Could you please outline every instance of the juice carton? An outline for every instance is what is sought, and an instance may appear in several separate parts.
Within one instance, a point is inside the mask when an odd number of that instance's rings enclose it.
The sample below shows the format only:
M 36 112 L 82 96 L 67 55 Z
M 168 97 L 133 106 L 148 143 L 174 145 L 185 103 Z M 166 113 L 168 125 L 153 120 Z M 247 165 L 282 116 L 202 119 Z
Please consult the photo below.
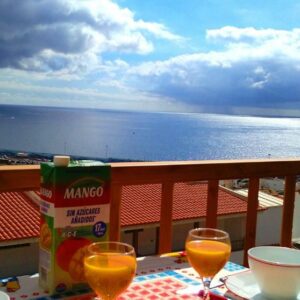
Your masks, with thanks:
M 110 166 L 101 162 L 89 161 L 75 161 L 68 163 L 68 157 L 62 158 L 55 157 L 54 163 L 41 163 L 41 203 L 40 207 L 41 215 L 40 246 L 39 271 L 40 286 L 51 294 L 80 290 L 84 290 L 87 286 L 84 282 L 83 258 L 87 247 L 91 242 L 108 240 L 110 204 Z

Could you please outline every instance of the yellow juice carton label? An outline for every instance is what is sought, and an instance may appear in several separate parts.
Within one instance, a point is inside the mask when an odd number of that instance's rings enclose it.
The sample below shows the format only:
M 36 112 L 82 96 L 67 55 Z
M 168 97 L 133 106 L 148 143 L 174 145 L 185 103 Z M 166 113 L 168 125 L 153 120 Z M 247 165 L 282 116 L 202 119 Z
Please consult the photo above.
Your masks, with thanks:
M 65 166 L 57 166 L 53 163 L 41 163 L 41 199 L 40 209 L 41 213 L 40 244 L 39 274 L 41 287 L 46 290 L 51 294 L 62 293 L 70 291 L 83 290 L 87 287 L 84 276 L 83 259 L 87 246 L 93 242 L 108 240 L 109 226 L 110 202 L 110 166 L 101 162 L 85 161 L 74 161 Z

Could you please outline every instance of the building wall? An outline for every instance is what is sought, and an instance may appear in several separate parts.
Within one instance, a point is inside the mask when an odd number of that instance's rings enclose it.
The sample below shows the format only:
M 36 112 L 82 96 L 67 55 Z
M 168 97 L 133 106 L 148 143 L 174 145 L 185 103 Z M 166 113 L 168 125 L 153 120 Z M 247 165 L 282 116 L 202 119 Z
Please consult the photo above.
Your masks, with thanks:
M 222 229 L 229 232 L 232 242 L 235 246 L 235 247 L 240 245 L 242 248 L 242 243 L 244 238 L 244 234 L 245 216 L 239 215 L 233 215 L 218 219 L 218 228 Z M 156 237 L 156 232 L 157 230 L 155 226 L 149 228 L 145 228 L 142 232 L 139 232 L 138 237 L 138 249 L 135 251 L 141 256 L 152 255 L 156 253 L 157 244 Z M 195 222 L 181 223 L 173 225 L 173 230 L 172 251 L 180 251 L 185 249 L 185 241 L 189 231 L 194 227 Z M 133 237 L 133 233 L 128 233 L 122 232 L 121 237 L 122 241 L 130 244 L 134 244 Z M 205 227 L 205 219 L 198 219 L 198 227 Z M 239 245 L 235 243 L 239 241 Z
M 156 253 L 156 226 L 143 228 L 141 224 L 141 227 L 138 229 L 144 229 L 140 232 L 138 234 L 138 248 L 136 247 L 135 251 L 139 256 L 143 256 L 152 255 Z M 122 242 L 128 243 L 134 246 L 133 234 L 131 233 L 127 233 L 123 231 L 121 234 L 121 238 Z
M 0 278 L 8 277 L 13 276 L 31 274 L 38 272 L 39 248 L 38 242 L 24 245 L 20 245 L 17 247 L 0 247 Z
M 258 213 L 257 221 L 256 242 L 256 246 L 263 245 L 267 245 L 278 244 L 280 241 L 281 222 L 282 206 L 276 207 L 271 207 L 264 211 Z M 238 264 L 243 264 L 244 251 L 243 250 L 239 251 L 232 251 L 230 260 Z M 240 227 L 236 229 L 238 231 L 230 230 L 227 231 L 232 232 L 231 237 L 232 240 L 237 239 L 238 236 L 234 236 L 239 232 L 243 232 L 243 237 L 245 233 L 245 223 Z M 231 226 L 235 226 L 234 222 Z M 230 220 L 227 221 L 230 222 Z
M 194 228 L 194 223 L 188 223 L 186 224 L 182 224 L 174 225 L 173 229 L 173 233 L 172 250 L 175 251 L 182 251 L 184 248 L 185 250 L 185 241 L 189 231 L 190 230 Z M 204 226 L 200 223 L 199 227 L 200 225 L 201 227 Z M 201 222 L 204 223 L 204 221 Z
M 273 190 L 279 193 L 283 193 L 284 191 L 284 180 L 279 178 L 261 178 L 260 181 L 260 186 L 261 188 Z
M 276 244 L 280 243 L 281 226 L 282 216 L 282 206 L 278 206 L 274 207 L 270 207 L 264 211 L 263 211 L 258 214 L 257 223 L 256 241 L 256 245 L 267 245 Z
M 293 233 L 292 235 L 293 239 L 298 240 L 300 240 L 300 193 L 298 192 L 296 193 L 295 202 L 294 214 L 293 221 Z
M 278 206 L 274 207 L 270 207 L 267 209 L 258 213 L 257 222 L 256 245 L 265 245 L 278 244 L 280 240 L 282 206 Z M 221 218 L 218 219 L 218 228 L 222 229 L 229 232 L 232 243 L 233 250 L 231 257 L 231 261 L 239 264 L 243 263 L 243 242 L 245 234 L 245 226 L 246 220 L 244 215 L 234 215 Z M 138 254 L 141 256 L 152 255 L 156 253 L 156 227 L 148 228 L 139 233 L 139 241 Z M 184 250 L 186 236 L 187 238 L 188 231 L 194 227 L 194 222 L 182 224 L 177 224 L 173 226 L 173 232 L 172 251 L 177 251 Z M 133 244 L 132 234 L 124 234 L 124 231 L 122 234 L 122 241 Z M 205 224 L 203 219 L 199 221 L 199 226 L 204 228 Z M 300 196 L 299 198 L 299 205 L 300 203 Z
M 232 262 L 236 263 L 240 265 L 244 265 L 243 264 L 244 251 L 242 250 L 238 251 L 235 251 L 231 252 L 231 255 L 229 260 Z

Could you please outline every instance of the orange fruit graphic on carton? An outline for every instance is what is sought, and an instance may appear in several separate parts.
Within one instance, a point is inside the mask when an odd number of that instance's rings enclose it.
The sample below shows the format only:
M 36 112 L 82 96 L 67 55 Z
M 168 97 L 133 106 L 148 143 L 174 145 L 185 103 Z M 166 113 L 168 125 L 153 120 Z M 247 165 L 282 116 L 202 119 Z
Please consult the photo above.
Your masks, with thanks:
M 60 268 L 66 272 L 68 272 L 70 276 L 74 281 L 79 282 L 84 280 L 83 260 L 86 250 L 87 246 L 92 242 L 87 239 L 82 237 L 79 238 L 71 237 L 62 242 L 58 247 L 56 253 L 56 257 L 57 263 Z
M 48 250 L 51 248 L 52 240 L 52 236 L 51 231 L 47 223 L 43 223 L 41 226 L 40 233 L 40 243 L 41 247 L 42 247 Z

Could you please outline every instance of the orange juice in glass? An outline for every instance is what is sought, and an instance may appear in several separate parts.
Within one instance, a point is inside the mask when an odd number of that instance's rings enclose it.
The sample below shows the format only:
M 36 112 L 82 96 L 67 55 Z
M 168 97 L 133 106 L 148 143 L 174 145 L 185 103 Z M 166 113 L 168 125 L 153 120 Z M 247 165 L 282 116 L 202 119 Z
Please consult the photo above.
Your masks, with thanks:
M 210 283 L 213 278 L 225 265 L 229 258 L 231 252 L 231 248 L 230 239 L 228 233 L 220 230 L 208 228 L 198 228 L 190 231 L 187 238 L 186 243 L 186 248 L 187 256 L 188 260 L 191 265 L 197 272 L 199 274 L 204 286 L 203 299 L 209 299 L 209 289 Z
M 99 298 L 105 300 L 109 300 L 116 299 L 118 295 L 125 291 L 132 281 L 135 275 L 136 267 L 136 260 L 134 248 L 127 244 L 116 242 L 100 242 L 92 244 L 88 248 L 84 260 L 85 277 L 90 286 Z

